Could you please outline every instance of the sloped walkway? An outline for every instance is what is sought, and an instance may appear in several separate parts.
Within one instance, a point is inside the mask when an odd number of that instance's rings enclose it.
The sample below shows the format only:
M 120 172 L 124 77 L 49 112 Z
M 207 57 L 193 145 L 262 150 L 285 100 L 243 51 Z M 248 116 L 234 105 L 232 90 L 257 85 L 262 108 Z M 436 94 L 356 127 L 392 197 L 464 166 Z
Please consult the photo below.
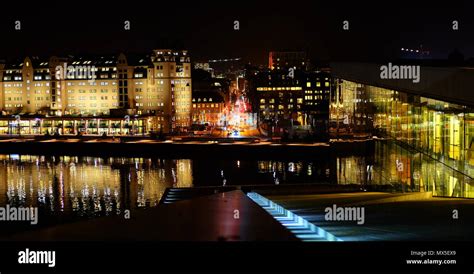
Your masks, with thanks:
M 163 204 L 157 207 L 138 211 L 132 214 L 129 220 L 121 216 L 105 217 L 74 223 L 61 225 L 30 232 L 15 235 L 3 240 L 14 241 L 159 241 L 299 241 L 296 237 L 263 209 L 249 198 L 241 190 L 236 190 L 177 202 L 170 204 Z

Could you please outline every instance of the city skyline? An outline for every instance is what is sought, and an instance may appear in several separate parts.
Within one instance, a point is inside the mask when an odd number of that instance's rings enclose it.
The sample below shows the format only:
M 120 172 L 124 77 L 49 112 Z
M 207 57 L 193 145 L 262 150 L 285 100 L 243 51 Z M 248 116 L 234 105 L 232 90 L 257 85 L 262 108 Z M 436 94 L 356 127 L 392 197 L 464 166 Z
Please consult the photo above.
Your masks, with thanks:
M 468 268 L 474 239 L 474 151 L 474 2 L 356 1 L 277 0 L 132 2 L 94 1 L 51 1 L 30 3 L 11 1 L 1 5 L 0 18 L 0 241 L 0 274 L 8 270 L 108 271 L 179 270 L 199 271 L 253 270 L 298 272 L 305 269 L 356 270 L 456 270 Z

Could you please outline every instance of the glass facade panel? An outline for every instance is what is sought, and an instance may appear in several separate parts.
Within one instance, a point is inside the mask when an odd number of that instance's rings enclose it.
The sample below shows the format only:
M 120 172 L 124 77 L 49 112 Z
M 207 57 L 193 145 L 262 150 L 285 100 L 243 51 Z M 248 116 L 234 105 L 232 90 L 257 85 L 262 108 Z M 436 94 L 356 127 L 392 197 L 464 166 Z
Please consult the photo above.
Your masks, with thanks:
M 387 170 L 381 170 L 379 176 L 386 182 L 399 182 L 410 187 L 432 191 L 439 196 L 460 197 L 464 196 L 473 197 L 474 158 L 474 110 L 469 107 L 383 88 L 343 80 L 339 80 L 331 95 L 330 134 L 333 138 L 343 138 L 346 134 L 353 137 L 375 135 L 389 138 L 402 148 L 411 151 L 407 154 L 401 151 L 396 154 L 384 152 L 378 156 L 384 158 L 383 153 L 387 153 L 386 158 L 379 163 L 383 165 L 386 161 L 392 162 L 391 166 L 387 166 Z M 396 165 L 406 167 L 401 171 L 396 171 Z

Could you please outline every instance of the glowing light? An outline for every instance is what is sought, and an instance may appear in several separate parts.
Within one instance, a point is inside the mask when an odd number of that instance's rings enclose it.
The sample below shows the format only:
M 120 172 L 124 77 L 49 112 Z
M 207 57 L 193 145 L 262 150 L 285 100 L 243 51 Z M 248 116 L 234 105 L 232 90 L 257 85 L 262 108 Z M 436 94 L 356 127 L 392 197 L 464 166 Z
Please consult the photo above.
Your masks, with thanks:
M 299 216 L 284 208 L 270 200 L 254 192 L 249 192 L 247 196 L 268 212 L 273 217 L 294 234 L 298 238 L 303 241 L 342 241 L 341 239 L 321 228 L 316 226 L 305 219 Z

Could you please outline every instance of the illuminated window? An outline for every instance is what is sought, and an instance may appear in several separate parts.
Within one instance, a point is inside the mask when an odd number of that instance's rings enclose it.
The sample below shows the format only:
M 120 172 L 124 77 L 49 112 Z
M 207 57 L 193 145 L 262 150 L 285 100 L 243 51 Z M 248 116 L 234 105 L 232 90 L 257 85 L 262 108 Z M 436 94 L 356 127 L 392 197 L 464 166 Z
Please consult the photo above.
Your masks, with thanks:
M 306 87 L 311 87 L 311 82 L 307 82 L 306 85 Z

